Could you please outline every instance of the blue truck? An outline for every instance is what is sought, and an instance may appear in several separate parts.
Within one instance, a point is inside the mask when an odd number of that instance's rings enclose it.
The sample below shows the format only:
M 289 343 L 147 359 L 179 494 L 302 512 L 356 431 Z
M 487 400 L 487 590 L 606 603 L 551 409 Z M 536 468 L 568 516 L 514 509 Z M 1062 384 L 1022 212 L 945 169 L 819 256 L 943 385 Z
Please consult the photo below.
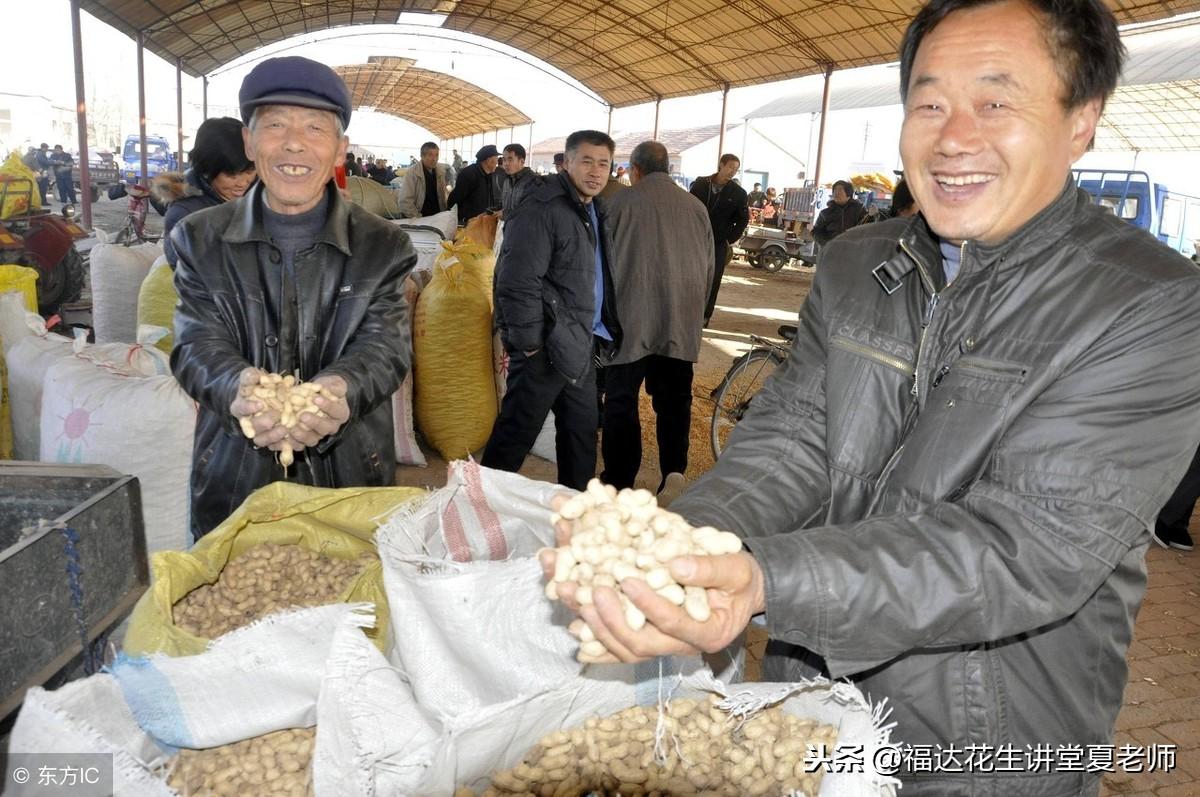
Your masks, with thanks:
M 126 184 L 134 184 L 141 183 L 148 186 L 150 180 L 160 173 L 176 171 L 178 167 L 176 155 L 171 151 L 170 144 L 166 138 L 159 136 L 147 135 L 146 140 L 147 166 L 147 174 L 141 174 L 141 155 L 139 135 L 133 134 L 126 137 L 122 153 L 123 167 L 121 173 L 121 181 Z
M 1077 185 L 1092 195 L 1096 202 L 1108 208 L 1121 218 L 1154 235 L 1166 245 L 1190 258 L 1200 258 L 1200 197 L 1186 195 L 1153 181 L 1146 172 L 1130 170 L 1074 169 L 1073 174 Z

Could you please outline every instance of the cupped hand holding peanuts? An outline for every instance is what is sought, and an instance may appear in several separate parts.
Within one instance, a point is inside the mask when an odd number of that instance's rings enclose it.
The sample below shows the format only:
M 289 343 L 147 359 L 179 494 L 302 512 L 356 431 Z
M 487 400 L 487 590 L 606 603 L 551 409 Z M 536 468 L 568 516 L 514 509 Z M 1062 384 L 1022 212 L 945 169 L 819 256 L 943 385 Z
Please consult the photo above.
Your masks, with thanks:
M 279 462 L 286 470 L 294 461 L 294 453 L 316 444 L 324 438 L 337 432 L 349 418 L 350 411 L 346 396 L 348 387 L 343 377 L 332 375 L 319 377 L 309 382 L 298 382 L 295 376 L 270 373 L 251 367 L 244 370 L 239 377 L 238 395 L 230 406 L 230 412 L 238 421 L 243 434 L 258 447 L 279 452 Z
M 239 422 L 245 435 L 251 439 L 256 447 L 277 450 L 288 435 L 288 429 L 280 423 L 281 417 L 279 412 L 269 407 L 262 401 L 254 396 L 254 391 L 268 373 L 255 367 L 247 367 L 240 373 L 237 396 L 230 406 L 230 412 Z
M 548 581 L 547 594 L 565 603 L 581 617 L 571 624 L 570 631 L 582 641 L 578 660 L 588 663 L 639 661 L 663 655 L 687 655 L 721 650 L 735 640 L 753 616 L 765 609 L 764 581 L 761 569 L 751 554 L 740 551 L 740 542 L 732 536 L 710 528 L 690 529 L 692 544 L 675 546 L 682 553 L 692 550 L 718 551 L 710 555 L 670 555 L 682 532 L 678 527 L 668 540 L 661 532 L 672 520 L 677 527 L 683 520 L 657 509 L 649 495 L 628 500 L 642 502 L 625 528 L 626 534 L 637 531 L 636 521 L 651 520 L 639 542 L 641 549 L 601 546 L 609 562 L 594 568 L 600 570 L 588 586 L 564 579 L 564 572 L 580 573 L 570 549 L 574 519 L 560 517 L 555 524 L 558 550 L 546 549 L 538 555 Z M 558 495 L 550 504 L 556 513 L 577 514 L 566 495 Z M 605 488 L 596 481 L 588 490 L 598 495 Z M 597 562 L 584 565 L 585 579 Z M 657 541 L 650 525 L 661 531 Z M 611 564 L 613 556 L 622 560 Z
M 342 377 L 337 375 L 317 376 L 312 382 L 322 387 L 322 392 L 314 396 L 313 402 L 322 413 L 301 412 L 298 418 L 298 422 L 291 430 L 290 436 L 294 442 L 293 449 L 316 445 L 319 441 L 334 434 L 346 423 L 350 416 L 350 409 L 346 397 L 348 390 L 348 385 Z

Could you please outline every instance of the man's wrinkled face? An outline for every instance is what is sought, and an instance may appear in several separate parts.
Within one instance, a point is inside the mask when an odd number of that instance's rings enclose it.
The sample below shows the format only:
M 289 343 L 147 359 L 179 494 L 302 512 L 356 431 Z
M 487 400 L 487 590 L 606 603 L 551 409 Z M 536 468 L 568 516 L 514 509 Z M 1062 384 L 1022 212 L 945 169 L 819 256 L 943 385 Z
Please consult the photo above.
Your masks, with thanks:
M 565 169 L 572 183 L 581 196 L 587 201 L 598 194 L 607 184 L 611 170 L 612 154 L 606 146 L 585 143 L 581 143 L 575 151 L 566 154 Z
M 834 186 L 832 198 L 836 205 L 843 205 L 847 204 L 851 197 L 845 190 L 844 186 L 840 185 Z
M 900 144 L 906 178 L 931 230 L 953 243 L 973 239 L 989 245 L 1003 241 L 1051 203 L 1063 189 L 1070 167 L 1088 149 L 1100 112 L 1100 100 L 1093 100 L 1069 111 L 1062 102 L 1067 93 L 1046 40 L 1040 13 L 1019 0 L 1006 1 L 952 12 L 922 40 L 913 63 Z
M 489 175 L 495 172 L 499 161 L 499 156 L 493 155 L 481 162 L 481 167 L 485 174 Z
M 424 169 L 432 171 L 438 162 L 440 151 L 436 148 L 429 148 L 422 152 L 420 160 Z
M 507 151 L 503 155 L 503 160 L 502 160 L 504 172 L 508 175 L 513 175 L 520 171 L 524 166 L 525 161 L 517 156 L 515 152 Z
M 252 128 L 243 128 L 243 136 L 247 158 L 255 163 L 258 178 L 264 184 L 264 195 L 268 205 L 273 211 L 283 214 L 298 214 L 313 209 L 320 201 L 327 183 L 332 179 L 334 165 L 344 161 L 349 138 L 339 134 L 336 116 L 329 111 L 282 105 L 266 105 L 256 109 Z

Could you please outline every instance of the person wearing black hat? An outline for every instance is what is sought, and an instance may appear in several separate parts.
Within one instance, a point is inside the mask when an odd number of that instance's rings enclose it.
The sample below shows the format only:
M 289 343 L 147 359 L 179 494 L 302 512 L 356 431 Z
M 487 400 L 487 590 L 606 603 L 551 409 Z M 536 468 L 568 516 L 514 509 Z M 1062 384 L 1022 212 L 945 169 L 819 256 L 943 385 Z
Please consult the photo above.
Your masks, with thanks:
M 174 227 L 170 239 L 177 256 L 175 282 L 180 297 L 175 316 L 176 345 L 171 356 L 172 370 L 182 386 L 199 404 L 193 462 L 191 504 L 193 534 L 198 538 L 225 520 L 250 492 L 278 479 L 325 487 L 390 485 L 394 479 L 393 423 L 390 400 L 409 368 L 408 311 L 400 285 L 417 260 L 407 233 L 343 199 L 333 179 L 334 167 L 345 159 L 352 97 L 344 83 L 330 67 L 298 56 L 261 61 L 244 79 L 239 95 L 245 156 L 257 166 L 258 182 L 241 198 L 188 215 Z M 302 412 L 290 429 L 252 393 L 266 373 L 294 375 L 298 382 L 315 382 L 325 390 L 313 400 L 318 412 Z M 247 440 L 241 427 L 246 426 L 255 436 Z
M 498 208 L 500 204 L 496 191 L 496 186 L 492 176 L 496 171 L 500 154 L 495 146 L 490 144 L 481 148 L 476 154 L 476 162 L 463 168 L 447 201 L 448 206 L 457 206 L 460 224 L 466 224 L 471 218 Z
M 246 157 L 241 120 L 229 117 L 206 119 L 197 130 L 194 145 L 188 156 L 189 167 L 185 173 L 171 172 L 156 175 L 151 182 L 151 194 L 167 207 L 164 219 L 163 248 L 168 263 L 174 268 L 176 257 L 171 241 L 171 232 L 180 220 L 191 213 L 241 197 L 255 181 L 255 164 Z

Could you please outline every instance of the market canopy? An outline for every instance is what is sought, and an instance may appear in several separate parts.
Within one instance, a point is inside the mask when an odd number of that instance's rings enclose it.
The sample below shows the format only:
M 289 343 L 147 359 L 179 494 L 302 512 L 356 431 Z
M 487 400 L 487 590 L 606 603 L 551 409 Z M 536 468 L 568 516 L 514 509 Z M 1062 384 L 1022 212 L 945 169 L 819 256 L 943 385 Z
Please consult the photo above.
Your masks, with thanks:
M 1200 21 L 1187 23 L 1166 23 L 1126 33 L 1123 37 L 1128 52 L 1119 87 L 1108 102 L 1096 136 L 1094 148 L 1103 151 L 1151 150 L 1156 151 L 1200 151 L 1200 60 L 1196 56 L 1197 43 L 1200 39 Z M 829 110 L 861 109 L 901 104 L 898 70 L 890 70 L 887 79 L 883 81 L 878 74 L 845 73 L 834 76 Z M 818 113 L 822 106 L 822 88 L 814 86 L 805 91 L 776 99 L 746 114 L 747 120 Z
M 530 118 L 514 107 L 476 85 L 452 76 L 415 67 L 413 59 L 371 56 L 367 63 L 334 67 L 349 87 L 354 108 L 370 108 L 376 111 L 401 117 L 423 127 L 443 140 L 531 123 Z
M 341 26 L 396 23 L 401 12 L 444 13 L 443 28 L 480 36 L 519 49 L 565 72 L 615 107 L 823 73 L 828 65 L 841 69 L 894 61 L 903 31 L 920 3 L 913 0 L 872 0 L 856 4 L 819 0 L 681 0 L 654 4 L 641 0 L 290 0 L 80 0 L 81 9 L 133 37 L 143 34 L 145 47 L 197 78 L 262 47 L 294 36 Z M 1200 10 L 1200 0 L 1106 0 L 1122 24 L 1151 21 Z

